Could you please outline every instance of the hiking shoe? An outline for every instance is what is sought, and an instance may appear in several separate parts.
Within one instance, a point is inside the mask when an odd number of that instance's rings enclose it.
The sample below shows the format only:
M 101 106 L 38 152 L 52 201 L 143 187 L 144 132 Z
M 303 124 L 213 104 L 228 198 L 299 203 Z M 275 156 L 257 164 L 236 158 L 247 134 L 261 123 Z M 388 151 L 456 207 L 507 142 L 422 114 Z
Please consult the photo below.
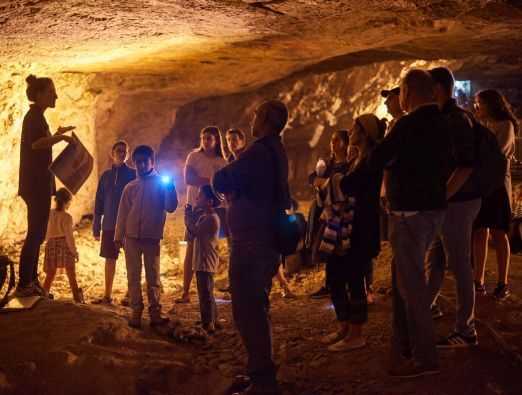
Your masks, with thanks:
M 356 338 L 345 337 L 345 338 L 333 344 L 328 347 L 328 351 L 337 352 L 341 352 L 350 351 L 366 347 L 366 341 L 364 337 L 360 337 Z
M 485 286 L 479 282 L 477 281 L 475 281 L 475 292 L 477 296 L 487 296 L 487 292 Z
M 440 308 L 437 304 L 435 304 L 430 307 L 432 318 L 433 320 L 437 320 L 443 317 L 444 315 Z
M 506 284 L 499 283 L 495 289 L 493 293 L 493 297 L 497 300 L 500 301 L 504 300 L 510 296 L 511 292 L 508 285 Z
M 328 297 L 330 294 L 330 292 L 328 288 L 326 287 L 322 287 L 317 291 L 315 292 L 310 295 L 310 298 L 315 299 L 320 299 Z
M 90 303 L 95 304 L 112 305 L 112 298 L 111 298 L 104 296 L 105 297 L 95 299 Z
M 472 336 L 464 336 L 458 333 L 453 333 L 441 341 L 437 342 L 437 348 L 463 348 L 470 347 L 478 345 L 478 339 L 476 335 Z
M 388 372 L 390 376 L 398 378 L 402 378 L 407 379 L 414 378 L 431 375 L 440 374 L 438 367 L 425 367 L 414 364 L 412 361 L 408 361 L 400 366 L 391 368 Z

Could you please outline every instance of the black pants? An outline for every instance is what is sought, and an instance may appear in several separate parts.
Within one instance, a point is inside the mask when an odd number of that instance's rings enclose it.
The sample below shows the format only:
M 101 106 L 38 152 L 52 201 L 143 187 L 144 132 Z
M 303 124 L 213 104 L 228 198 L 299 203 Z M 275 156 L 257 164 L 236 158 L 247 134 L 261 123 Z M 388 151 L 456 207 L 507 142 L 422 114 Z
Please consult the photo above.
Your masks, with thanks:
M 272 246 L 256 242 L 233 242 L 232 244 L 229 276 L 231 288 L 233 317 L 248 355 L 248 364 L 247 368 L 248 374 L 253 383 L 276 387 L 276 369 L 273 358 L 271 322 L 269 312 L 270 307 L 269 298 L 273 276 L 277 273 L 280 257 Z
M 367 322 L 368 313 L 365 284 L 365 276 L 373 260 L 363 254 L 359 254 L 353 251 L 349 251 L 347 255 L 342 256 L 332 255 L 328 258 L 326 268 L 332 302 L 334 306 L 338 321 L 348 321 L 354 324 L 362 324 Z
M 51 204 L 51 195 L 41 194 L 42 195 L 30 198 L 24 198 L 27 208 L 27 219 L 28 223 L 27 234 L 21 251 L 19 273 L 19 280 L 18 285 L 23 287 L 28 285 L 38 279 L 38 263 L 40 248 L 45 239 Z
M 214 293 L 214 273 L 201 271 L 196 271 L 196 276 L 198 295 L 200 308 L 201 320 L 203 325 L 217 322 L 217 308 Z

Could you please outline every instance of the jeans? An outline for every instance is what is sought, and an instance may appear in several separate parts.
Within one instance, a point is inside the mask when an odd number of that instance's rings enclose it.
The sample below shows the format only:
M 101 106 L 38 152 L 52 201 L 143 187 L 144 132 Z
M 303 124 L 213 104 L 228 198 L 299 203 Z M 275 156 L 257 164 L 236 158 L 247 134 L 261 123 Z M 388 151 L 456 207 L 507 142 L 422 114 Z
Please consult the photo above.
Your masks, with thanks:
M 472 336 L 476 335 L 474 319 L 475 301 L 475 295 L 471 257 L 471 248 L 473 223 L 480 209 L 481 198 L 469 201 L 449 203 L 447 211 L 441 231 L 432 244 L 428 252 L 427 267 L 428 284 L 432 303 L 436 303 L 444 278 L 446 266 L 453 272 L 456 282 L 457 299 L 456 310 L 456 322 L 455 331 L 465 336 Z
M 130 238 L 126 238 L 124 247 L 127 271 L 129 298 L 131 310 L 136 313 L 141 313 L 144 308 L 141 285 L 142 262 L 144 264 L 145 270 L 148 300 L 149 304 L 149 312 L 151 316 L 158 316 L 161 310 L 160 299 L 160 291 L 161 287 L 160 278 L 160 244 L 159 240 L 147 240 Z
M 428 368 L 436 367 L 438 363 L 433 322 L 430 309 L 431 299 L 426 280 L 425 267 L 425 259 L 426 253 L 434 238 L 439 233 L 444 220 L 445 210 L 423 211 L 411 216 L 391 215 L 389 219 L 390 227 L 390 240 L 393 252 L 392 269 L 393 319 L 392 350 L 392 362 L 398 362 L 401 356 L 412 355 L 415 363 L 420 366 Z
M 201 271 L 196 271 L 196 278 L 200 309 L 201 319 L 203 325 L 217 322 L 217 308 L 214 296 L 214 273 Z
M 332 255 L 328 257 L 326 269 L 328 276 L 329 286 L 332 303 L 333 303 L 338 321 L 348 321 L 354 324 L 362 324 L 367 322 L 368 312 L 365 284 L 365 275 L 371 263 L 371 259 L 355 252 L 350 251 L 344 256 Z
M 33 282 L 38 280 L 38 263 L 40 247 L 45 240 L 51 205 L 51 194 L 31 198 L 31 199 L 24 198 L 27 208 L 27 222 L 28 220 L 27 234 L 22 248 L 20 257 L 19 280 L 18 284 L 22 287 L 27 286 Z
M 252 383 L 268 386 L 277 386 L 275 365 L 273 361 L 272 329 L 269 313 L 269 296 L 272 284 L 272 278 L 276 275 L 280 260 L 280 256 L 273 246 L 267 243 L 234 241 L 232 245 L 229 274 L 232 299 L 232 308 L 234 320 L 248 354 L 248 362 L 247 371 Z

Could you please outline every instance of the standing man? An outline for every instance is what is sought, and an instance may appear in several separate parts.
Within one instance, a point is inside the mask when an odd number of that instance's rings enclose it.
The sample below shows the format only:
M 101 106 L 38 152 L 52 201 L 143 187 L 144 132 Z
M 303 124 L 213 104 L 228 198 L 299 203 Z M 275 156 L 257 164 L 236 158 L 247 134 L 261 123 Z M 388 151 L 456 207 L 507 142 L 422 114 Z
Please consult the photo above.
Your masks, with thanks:
M 105 292 L 103 297 L 96 300 L 92 303 L 99 304 L 112 304 L 112 289 L 115 272 L 115 267 L 119 254 L 119 250 L 114 242 L 114 234 L 119 206 L 124 187 L 130 182 L 136 178 L 136 171 L 125 164 L 128 152 L 128 146 L 125 141 L 119 140 L 113 146 L 111 152 L 112 166 L 101 175 L 98 185 L 95 202 L 95 212 L 93 224 L 93 234 L 95 239 L 99 241 L 101 233 L 101 241 L 100 256 L 105 258 Z M 128 299 L 128 292 L 122 304 Z
M 428 280 L 433 305 L 432 313 L 435 318 L 442 315 L 436 303 L 443 282 L 446 265 L 454 273 L 457 291 L 456 318 L 456 324 L 454 332 L 445 339 L 437 344 L 438 347 L 464 347 L 478 344 L 474 320 L 475 296 L 471 258 L 471 248 L 473 225 L 481 206 L 480 194 L 475 186 L 471 177 L 476 160 L 474 131 L 469 116 L 458 106 L 456 101 L 453 97 L 454 78 L 450 70 L 444 67 L 438 67 L 429 71 L 435 83 L 435 96 L 440 109 L 447 119 L 453 154 L 450 163 L 447 185 L 448 208 L 441 232 L 436 238 L 429 251 L 427 260 Z
M 289 116 L 286 107 L 281 101 L 272 100 L 264 103 L 256 109 L 252 130 L 252 134 L 257 140 L 233 162 L 217 172 L 213 179 L 213 187 L 217 192 L 232 195 L 228 210 L 228 217 L 232 241 L 230 271 L 229 276 L 231 284 L 233 316 L 248 355 L 248 373 L 250 385 L 243 394 L 255 395 L 260 394 L 279 394 L 272 348 L 272 334 L 269 313 L 269 294 L 273 277 L 277 272 L 280 259 L 280 255 L 276 248 L 274 235 L 275 217 L 280 210 L 290 208 L 290 198 L 288 182 L 288 160 L 280 137 Z
M 393 117 L 388 126 L 387 132 L 391 131 L 395 124 L 405 113 L 401 107 L 399 99 L 400 95 L 400 87 L 396 87 L 390 90 L 381 90 L 381 96 L 386 99 L 385 103 L 388 113 Z
M 390 212 L 390 240 L 393 252 L 392 271 L 393 307 L 392 366 L 390 374 L 397 377 L 408 378 L 438 373 L 438 362 L 435 344 L 435 335 L 430 309 L 431 299 L 426 280 L 424 263 L 427 250 L 442 226 L 447 205 L 446 189 L 449 143 L 447 124 L 434 99 L 433 82 L 429 73 L 416 69 L 409 71 L 403 79 L 400 88 L 401 107 L 409 113 L 404 115 L 376 149 L 370 159 L 372 163 L 380 168 L 389 167 L 386 189 Z

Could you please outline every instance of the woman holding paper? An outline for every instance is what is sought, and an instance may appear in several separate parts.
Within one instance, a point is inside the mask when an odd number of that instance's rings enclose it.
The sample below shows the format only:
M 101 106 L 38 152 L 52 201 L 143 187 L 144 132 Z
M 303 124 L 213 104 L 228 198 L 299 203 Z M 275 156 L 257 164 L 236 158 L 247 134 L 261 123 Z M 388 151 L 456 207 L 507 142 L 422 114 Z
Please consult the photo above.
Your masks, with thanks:
M 59 127 L 54 135 L 50 133 L 44 114 L 46 109 L 55 107 L 57 96 L 53 81 L 49 78 L 39 78 L 31 75 L 26 78 L 27 85 L 26 96 L 32 104 L 24 118 L 21 139 L 19 182 L 19 194 L 27 205 L 27 212 L 28 224 L 27 233 L 21 253 L 18 285 L 15 295 L 20 297 L 40 295 L 45 297 L 46 293 L 39 282 L 37 270 L 40 247 L 45 238 L 51 203 L 51 198 L 56 189 L 53 175 L 48 169 L 52 161 L 52 146 L 60 141 L 73 142 L 73 138 L 63 134 L 75 128 L 73 126 L 65 127 Z

